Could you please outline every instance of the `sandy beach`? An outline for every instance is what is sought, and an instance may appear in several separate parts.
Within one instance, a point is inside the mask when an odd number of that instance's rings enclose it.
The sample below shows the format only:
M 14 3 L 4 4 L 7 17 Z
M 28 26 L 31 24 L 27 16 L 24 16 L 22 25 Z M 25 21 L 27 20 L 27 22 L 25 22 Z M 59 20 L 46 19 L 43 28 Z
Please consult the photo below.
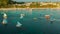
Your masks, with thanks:
M 60 9 L 60 8 L 0 8 L 0 10 L 24 10 L 35 9 Z

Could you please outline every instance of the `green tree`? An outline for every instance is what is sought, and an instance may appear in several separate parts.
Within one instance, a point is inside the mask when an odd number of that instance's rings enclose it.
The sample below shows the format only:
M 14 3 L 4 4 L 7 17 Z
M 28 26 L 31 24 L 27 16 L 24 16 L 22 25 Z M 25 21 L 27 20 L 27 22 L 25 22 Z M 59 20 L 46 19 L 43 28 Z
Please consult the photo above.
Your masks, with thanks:
M 8 4 L 9 0 L 0 0 L 0 6 L 2 7 L 6 7 Z

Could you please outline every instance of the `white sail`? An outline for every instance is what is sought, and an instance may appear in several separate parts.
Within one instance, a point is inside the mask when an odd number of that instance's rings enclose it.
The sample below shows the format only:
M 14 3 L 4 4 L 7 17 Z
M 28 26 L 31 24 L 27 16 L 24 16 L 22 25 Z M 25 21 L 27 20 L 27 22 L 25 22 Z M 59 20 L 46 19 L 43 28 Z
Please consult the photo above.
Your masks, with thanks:
M 23 25 L 19 22 L 17 22 L 16 27 L 21 27 Z

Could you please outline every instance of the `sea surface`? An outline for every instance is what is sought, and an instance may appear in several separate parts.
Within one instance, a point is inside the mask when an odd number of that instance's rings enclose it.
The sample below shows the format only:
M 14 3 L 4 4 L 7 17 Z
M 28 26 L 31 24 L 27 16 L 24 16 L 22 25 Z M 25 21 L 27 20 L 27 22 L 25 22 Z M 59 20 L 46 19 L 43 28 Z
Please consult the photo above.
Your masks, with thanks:
M 30 10 L 24 9 L 26 10 L 21 10 L 15 9 L 17 10 L 0 10 L 0 34 L 60 34 L 60 10 L 58 9 L 36 9 Z M 3 16 L 4 13 L 8 14 L 7 15 L 7 24 L 5 25 L 2 24 Z M 20 27 L 16 27 L 16 25 L 18 21 L 23 25 Z M 45 17 L 45 15 L 50 15 L 50 20 L 47 20 Z M 20 14 L 24 14 L 24 16 L 21 20 L 20 18 Z M 52 22 L 51 24 L 51 20 L 53 20 Z M 54 21 L 54 19 L 55 19 L 55 20 Z

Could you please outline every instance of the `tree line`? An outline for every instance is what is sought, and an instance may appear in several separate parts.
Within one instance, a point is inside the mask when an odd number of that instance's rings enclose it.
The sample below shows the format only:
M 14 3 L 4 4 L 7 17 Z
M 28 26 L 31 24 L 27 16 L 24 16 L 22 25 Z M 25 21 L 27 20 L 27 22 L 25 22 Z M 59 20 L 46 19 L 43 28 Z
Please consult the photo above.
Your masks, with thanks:
M 26 2 L 18 2 L 11 0 L 0 0 L 0 8 L 3 7 L 7 7 L 8 5 L 17 4 L 24 4 Z

